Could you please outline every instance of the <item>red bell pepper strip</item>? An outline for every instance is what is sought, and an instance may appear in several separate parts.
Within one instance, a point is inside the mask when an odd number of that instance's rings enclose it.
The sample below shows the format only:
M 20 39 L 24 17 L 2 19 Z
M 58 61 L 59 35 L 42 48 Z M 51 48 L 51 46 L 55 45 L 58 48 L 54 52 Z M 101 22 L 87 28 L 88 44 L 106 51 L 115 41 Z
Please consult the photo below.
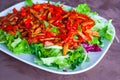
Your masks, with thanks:
M 29 18 L 24 21 L 25 25 L 25 29 L 30 29 L 31 27 L 31 23 L 32 19 L 30 18 Z

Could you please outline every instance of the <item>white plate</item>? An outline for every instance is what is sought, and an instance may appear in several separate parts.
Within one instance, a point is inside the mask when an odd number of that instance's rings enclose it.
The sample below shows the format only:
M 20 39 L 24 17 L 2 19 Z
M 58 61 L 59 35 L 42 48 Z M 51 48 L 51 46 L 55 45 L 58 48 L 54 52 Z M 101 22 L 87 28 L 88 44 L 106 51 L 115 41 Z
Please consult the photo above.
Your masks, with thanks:
M 79 66 L 74 70 L 68 70 L 67 72 L 63 72 L 63 70 L 60 70 L 56 68 L 47 67 L 43 65 L 39 66 L 36 64 L 35 65 L 33 58 L 34 60 L 35 56 L 31 54 L 23 54 L 19 55 L 12 53 L 14 52 L 9 51 L 7 47 L 3 44 L 0 44 L 0 50 L 9 55 L 21 61 L 30 65 L 46 71 L 58 74 L 65 74 L 63 75 L 74 74 L 81 73 L 89 70 L 95 66 L 95 65 L 99 63 L 106 53 L 110 47 L 111 43 L 112 44 L 115 34 L 115 29 L 113 25 L 111 24 L 109 27 L 113 29 L 114 31 L 113 37 L 111 42 L 109 42 L 105 40 L 104 39 L 104 44 L 106 44 L 102 49 L 102 51 L 100 52 L 93 52 L 89 53 L 90 61 L 83 64 L 81 65 L 83 66 Z M 0 11 L 0 16 L 4 16 L 8 14 L 8 12 L 12 12 L 13 7 L 14 8 L 17 8 L 18 11 L 23 5 L 24 7 L 24 4 L 26 3 L 22 2 L 20 3 L 19 3 L 1 12 Z M 34 3 L 43 3 L 47 1 L 36 0 L 33 0 Z M 99 16 L 96 17 L 100 19 L 104 22 L 104 21 L 108 21 L 106 19 Z M 63 6 L 69 8 L 71 7 L 69 6 Z

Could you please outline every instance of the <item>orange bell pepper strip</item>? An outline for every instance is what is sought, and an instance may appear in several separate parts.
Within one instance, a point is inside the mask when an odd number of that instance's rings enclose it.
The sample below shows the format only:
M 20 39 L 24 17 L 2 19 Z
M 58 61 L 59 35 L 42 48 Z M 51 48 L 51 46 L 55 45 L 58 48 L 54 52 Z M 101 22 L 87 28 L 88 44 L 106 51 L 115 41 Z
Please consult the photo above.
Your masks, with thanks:
M 63 47 L 63 56 L 66 56 L 68 50 L 69 44 L 67 43 L 65 43 Z

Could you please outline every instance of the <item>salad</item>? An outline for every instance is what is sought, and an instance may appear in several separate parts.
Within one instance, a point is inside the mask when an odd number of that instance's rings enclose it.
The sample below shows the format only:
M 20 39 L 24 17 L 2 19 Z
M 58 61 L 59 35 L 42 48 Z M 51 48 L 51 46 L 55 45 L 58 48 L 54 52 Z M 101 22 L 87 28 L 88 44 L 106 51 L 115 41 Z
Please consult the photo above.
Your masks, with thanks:
M 56 3 L 52 4 L 48 1 L 47 3 L 37 4 L 39 3 L 35 4 L 30 0 L 26 0 L 26 6 L 21 7 L 20 11 L 15 8 L 12 11 L 12 13 L 9 13 L 5 16 L 0 17 L 0 43 L 4 43 L 8 48 L 8 49 L 12 51 L 16 54 L 25 54 L 23 53 L 32 54 L 36 56 L 34 60 L 35 63 L 39 65 L 43 64 L 44 65 L 50 67 L 54 67 L 60 69 L 74 69 L 79 65 L 90 60 L 88 55 L 86 55 L 90 53 L 88 52 L 95 52 L 102 51 L 102 47 L 104 46 L 103 41 L 104 40 L 106 40 L 111 41 L 112 39 L 113 30 L 109 28 L 110 23 L 111 25 L 111 20 L 104 22 L 103 22 L 95 17 L 98 15 L 96 12 L 92 12 L 90 11 L 90 7 L 86 4 L 79 4 L 75 9 L 71 8 L 72 9 L 66 9 L 60 4 Z

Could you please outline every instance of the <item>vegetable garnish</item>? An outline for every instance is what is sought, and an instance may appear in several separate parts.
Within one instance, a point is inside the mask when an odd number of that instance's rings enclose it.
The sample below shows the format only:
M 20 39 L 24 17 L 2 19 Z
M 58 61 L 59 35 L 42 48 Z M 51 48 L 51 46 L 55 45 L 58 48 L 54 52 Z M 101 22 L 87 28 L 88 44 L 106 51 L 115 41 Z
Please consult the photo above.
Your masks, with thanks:
M 36 57 L 34 60 L 35 63 L 39 65 L 44 65 L 50 67 L 54 67 L 65 70 L 70 69 L 74 69 L 79 65 L 90 60 L 88 54 L 87 56 L 87 52 L 95 52 L 102 51 L 102 47 L 104 46 L 103 41 L 105 39 L 111 41 L 112 39 L 112 35 L 113 31 L 109 28 L 110 23 L 111 25 L 111 20 L 107 22 L 103 22 L 100 20 L 95 18 L 96 14 L 96 12 L 91 12 L 90 7 L 86 4 L 80 4 L 74 9 L 67 10 L 61 5 L 57 4 L 51 4 L 49 0 L 48 1 L 47 3 L 37 4 L 39 3 L 35 4 L 30 0 L 26 0 L 26 6 L 21 7 L 20 11 L 15 8 L 13 8 L 13 12 L 9 13 L 5 16 L 1 17 L 0 24 L 0 43 L 4 43 L 8 48 L 10 50 L 17 54 L 28 53 L 35 55 Z
M 32 0 L 25 0 L 25 4 L 28 6 L 32 6 L 33 4 Z

